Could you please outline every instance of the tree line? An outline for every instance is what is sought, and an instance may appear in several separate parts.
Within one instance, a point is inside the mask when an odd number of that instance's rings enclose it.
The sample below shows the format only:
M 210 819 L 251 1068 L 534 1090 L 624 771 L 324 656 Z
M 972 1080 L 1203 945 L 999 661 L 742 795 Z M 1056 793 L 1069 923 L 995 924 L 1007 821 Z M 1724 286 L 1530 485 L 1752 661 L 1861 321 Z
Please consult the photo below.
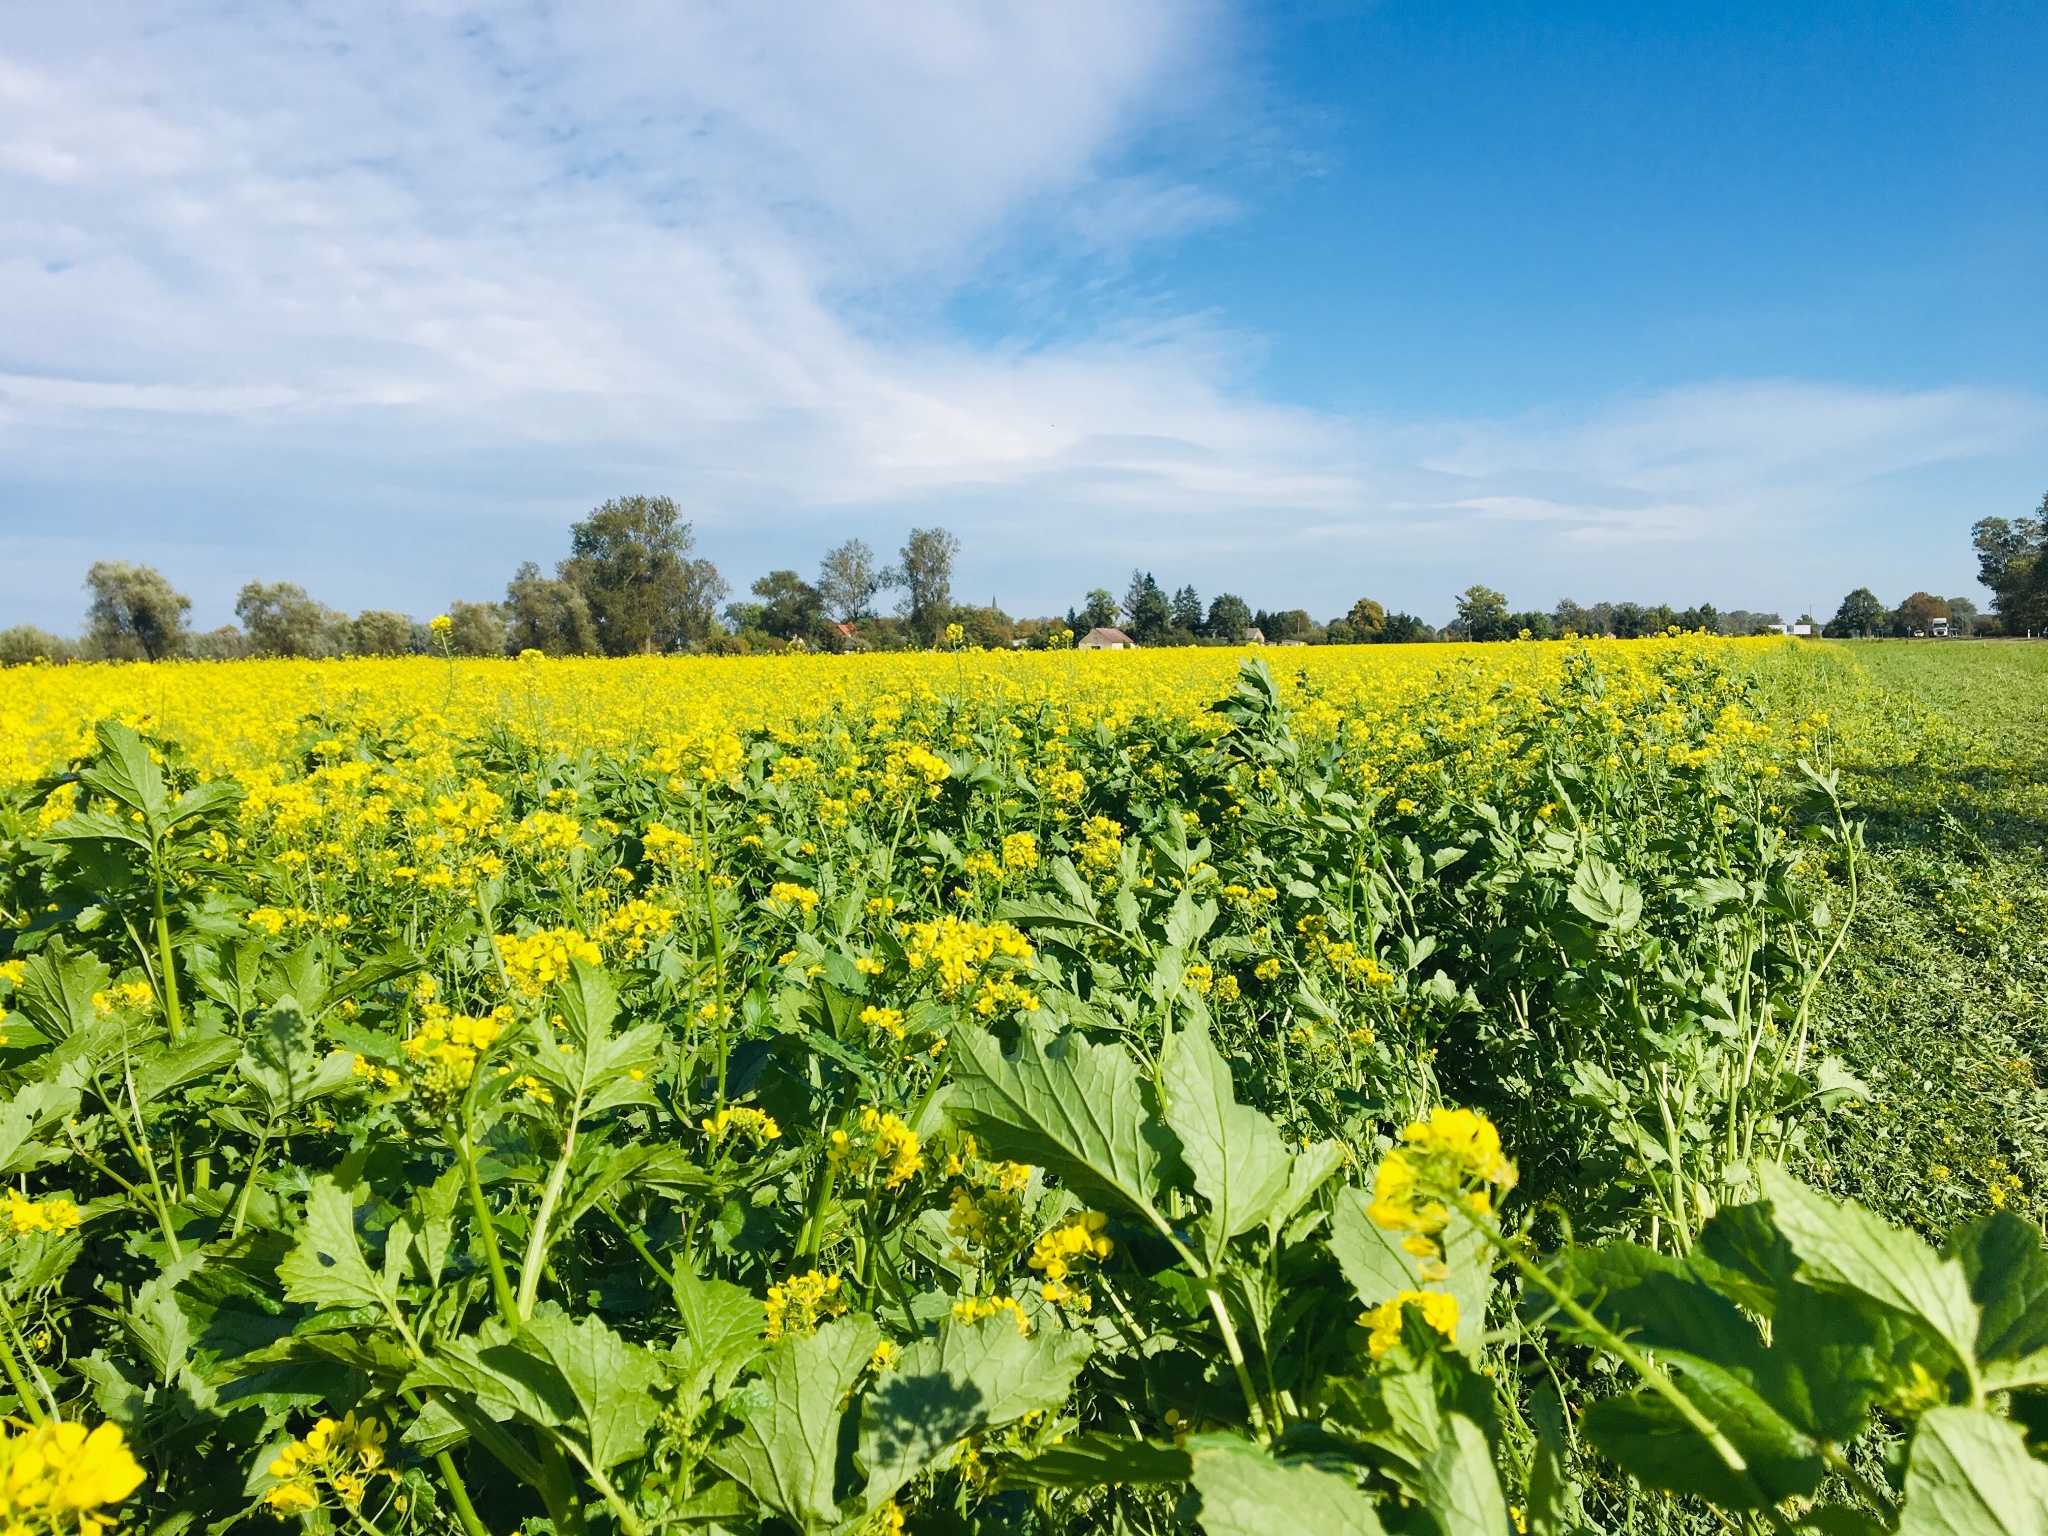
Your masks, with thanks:
M 1777 614 L 1623 601 L 1515 611 L 1501 592 L 1476 584 L 1457 597 L 1455 618 L 1441 628 L 1363 597 L 1326 622 L 1301 609 L 1263 610 L 1228 592 L 1204 601 L 1191 584 L 1169 591 L 1148 571 L 1134 570 L 1122 597 L 1098 587 L 1062 615 L 1014 619 L 998 606 L 956 602 L 952 584 L 961 541 L 943 527 L 912 529 L 892 563 L 855 538 L 828 551 L 810 581 L 793 569 L 770 570 L 737 599 L 714 563 L 698 554 L 694 529 L 668 497 L 626 496 L 607 501 L 570 527 L 570 553 L 548 574 L 536 562 L 521 563 L 498 601 L 456 601 L 432 624 L 389 609 L 348 614 L 323 604 L 296 583 L 250 581 L 236 597 L 237 623 L 202 632 L 188 627 L 192 601 L 150 566 L 102 560 L 88 570 L 85 634 L 75 641 L 24 625 L 0 631 L 0 665 L 40 660 L 375 656 L 411 654 L 516 655 L 529 650 L 552 656 L 928 648 L 943 644 L 995 648 L 1072 646 L 1096 629 L 1119 629 L 1139 646 L 1414 643 L 1440 640 L 1495 641 L 1601 635 L 1632 639 L 1677 630 L 1748 636 L 1784 627 Z M 2039 634 L 2048 626 L 2048 495 L 2034 517 L 1982 520 L 1972 528 L 1983 583 L 1994 592 L 1994 615 L 1981 615 L 1969 600 L 1917 593 L 1889 609 L 1866 587 L 1850 593 L 1823 632 L 1833 636 L 1926 635 L 1943 618 L 1952 634 Z M 885 593 L 899 594 L 889 613 L 881 607 Z

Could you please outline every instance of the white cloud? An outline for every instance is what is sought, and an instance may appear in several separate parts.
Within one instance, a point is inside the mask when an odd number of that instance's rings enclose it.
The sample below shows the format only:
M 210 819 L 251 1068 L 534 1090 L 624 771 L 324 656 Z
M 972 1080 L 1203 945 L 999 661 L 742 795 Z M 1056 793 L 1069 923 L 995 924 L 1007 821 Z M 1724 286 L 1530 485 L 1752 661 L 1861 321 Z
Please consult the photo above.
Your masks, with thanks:
M 688 6 L 112 5 L 16 9 L 0 34 L 0 618 L 71 625 L 79 571 L 102 554 L 161 560 L 218 622 L 240 580 L 295 575 L 331 601 L 429 609 L 454 594 L 488 595 L 518 558 L 549 556 L 569 515 L 618 490 L 668 490 L 696 511 L 708 548 L 742 579 L 772 563 L 804 566 L 849 530 L 888 546 L 911 521 L 945 521 L 968 536 L 964 588 L 1041 609 L 1142 562 L 1171 578 L 1334 611 L 1364 590 L 1441 615 L 1449 586 L 1485 578 L 1535 599 L 1629 582 L 1650 598 L 1697 579 L 1722 600 L 1787 601 L 1769 583 L 1806 574 L 1850 512 L 1898 503 L 1915 471 L 2038 447 L 2048 429 L 2040 399 L 1978 391 L 1881 392 L 1793 382 L 1699 386 L 1577 413 L 1479 422 L 1370 421 L 1273 403 L 1246 392 L 1257 343 L 1201 315 L 1032 348 L 975 341 L 940 322 L 945 298 L 1019 244 L 1114 268 L 1147 245 L 1239 214 L 1213 190 L 1121 168 L 1118 152 L 1160 110 L 1184 111 L 1227 49 L 1221 14 L 1170 0 L 1075 0 L 945 7 L 860 2 L 777 9 L 734 2 Z

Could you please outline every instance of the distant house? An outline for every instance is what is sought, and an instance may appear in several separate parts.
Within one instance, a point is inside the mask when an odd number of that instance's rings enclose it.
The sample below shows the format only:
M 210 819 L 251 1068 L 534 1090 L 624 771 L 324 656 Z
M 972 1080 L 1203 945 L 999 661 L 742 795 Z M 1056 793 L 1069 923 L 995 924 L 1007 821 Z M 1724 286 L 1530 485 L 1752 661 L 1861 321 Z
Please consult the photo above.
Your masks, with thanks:
M 1075 649 L 1137 649 L 1136 643 L 1120 629 L 1107 627 L 1092 628 L 1076 645 Z
M 1244 643 L 1248 645 L 1264 645 L 1266 641 L 1263 631 L 1259 627 L 1251 626 L 1246 629 Z

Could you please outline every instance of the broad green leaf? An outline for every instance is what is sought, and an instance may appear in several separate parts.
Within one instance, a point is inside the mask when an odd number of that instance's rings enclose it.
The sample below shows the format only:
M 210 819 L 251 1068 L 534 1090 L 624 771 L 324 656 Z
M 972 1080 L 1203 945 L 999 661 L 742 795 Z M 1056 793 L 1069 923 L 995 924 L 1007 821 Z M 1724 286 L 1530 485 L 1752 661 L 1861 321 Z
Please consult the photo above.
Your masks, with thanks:
M 1939 1406 L 1921 1416 L 1910 1448 L 1905 1481 L 1905 1502 L 1898 1521 L 1898 1536 L 2048 1536 L 2048 1467 L 2030 1457 L 2021 1431 L 2011 1423 L 1978 1409 Z
M 1546 1383 L 1536 1389 L 1530 1400 L 1528 1416 L 1536 1433 L 1529 1472 L 1526 1523 L 1529 1536 L 1575 1536 L 1587 1527 L 1579 1486 L 1572 1474 L 1562 1405 L 1555 1391 Z
M 993 1156 L 1035 1164 L 1056 1175 L 1079 1195 L 1157 1219 L 1155 1202 L 1162 1180 L 1164 1160 L 1156 1140 L 1164 1130 L 1148 1115 L 1138 1069 L 1120 1044 L 1096 1045 L 1074 1032 L 1049 1040 L 1026 1029 L 1014 1057 L 1006 1056 L 994 1035 L 967 1025 L 953 1039 L 953 1080 L 947 1105 L 956 1123 L 976 1136 Z
M 685 1264 L 675 1269 L 673 1289 L 683 1330 L 682 1342 L 671 1351 L 691 1379 L 692 1390 L 702 1392 L 716 1382 L 721 1396 L 733 1377 L 765 1347 L 762 1338 L 764 1308 L 761 1300 L 743 1288 L 721 1279 L 698 1277 Z
M 520 1343 L 531 1345 L 560 1373 L 579 1405 L 577 1429 L 581 1432 L 594 1464 L 600 1471 L 641 1454 L 647 1435 L 660 1415 L 661 1405 L 653 1390 L 660 1381 L 660 1373 L 646 1350 L 622 1340 L 594 1316 L 576 1320 L 559 1311 L 541 1309 L 528 1322 Z
M 1974 1375 L 1979 1317 L 1964 1270 L 1957 1261 L 1939 1256 L 1916 1237 L 1896 1229 L 1854 1203 L 1837 1204 L 1812 1191 L 1777 1166 L 1765 1164 L 1758 1170 L 1763 1190 L 1772 1205 L 1774 1223 L 1800 1260 L 1800 1278 L 1819 1289 L 1848 1291 L 1919 1320 L 1952 1349 L 1956 1362 Z
M 322 1056 L 314 1047 L 312 1026 L 296 999 L 286 995 L 265 1013 L 250 1036 L 237 1064 L 238 1073 L 256 1090 L 267 1114 L 279 1117 L 354 1081 L 354 1054 L 338 1050 Z
M 1510 1529 L 1507 1510 L 1487 1439 L 1478 1425 L 1462 1414 L 1447 1414 L 1439 1448 L 1421 1470 L 1425 1504 L 1443 1536 L 1505 1536 Z
M 1179 1140 L 1197 1191 L 1209 1204 L 1207 1236 L 1212 1264 L 1230 1239 L 1265 1222 L 1287 1187 L 1291 1161 L 1275 1126 L 1265 1114 L 1236 1102 L 1230 1069 L 1205 1029 L 1189 1026 L 1172 1037 L 1161 1072 L 1164 1118 Z
M 1643 906 L 1641 893 L 1600 856 L 1589 853 L 1574 876 L 1567 899 L 1574 909 L 1601 926 L 1619 932 L 1632 928 L 1640 918 Z
M 51 1040 L 60 1040 L 91 1027 L 99 1017 L 92 998 L 106 988 L 112 976 L 107 966 L 92 954 L 65 954 L 60 952 L 34 954 L 25 962 L 24 974 L 15 991 L 14 1004 Z
M 866 1369 L 880 1335 L 874 1321 L 865 1315 L 852 1315 L 824 1325 L 813 1335 L 783 1343 L 769 1354 L 757 1383 L 759 1402 L 745 1411 L 741 1431 L 711 1451 L 712 1462 L 747 1487 L 757 1500 L 807 1532 L 824 1531 L 837 1523 L 835 1492 L 845 1397 Z
M 1975 1350 L 1981 1362 L 2018 1357 L 2048 1348 L 2048 1252 L 2035 1225 L 2008 1211 L 1996 1211 L 1965 1225 L 1950 1236 L 1946 1251 L 1960 1262 L 1982 1315 Z
M 1712 1445 L 1665 1399 L 1646 1389 L 1587 1406 L 1582 1423 L 1584 1435 L 1593 1446 L 1640 1482 L 1671 1492 L 1698 1495 L 1727 1508 L 1754 1509 L 1813 1492 L 1826 1469 L 1816 1444 L 1735 1376 L 1690 1361 L 1678 1385 L 1745 1458 L 1746 1470 L 1732 1471 Z
M 1753 1382 L 1764 1372 L 1766 1345 L 1755 1327 L 1734 1304 L 1702 1282 L 1685 1264 L 1633 1243 L 1614 1242 L 1595 1249 L 1573 1249 L 1566 1256 L 1559 1276 L 1604 1323 L 1659 1354 L 1678 1353 L 1737 1372 Z M 1563 1318 L 1551 1317 L 1552 1329 L 1591 1343 Z
M 1029 1412 L 1052 1412 L 1064 1402 L 1092 1347 L 1088 1336 L 1072 1332 L 1020 1335 L 1010 1319 L 1001 1315 L 968 1324 L 946 1319 L 935 1336 L 912 1343 L 866 1395 L 861 1417 L 860 1458 L 870 1477 L 864 1494 L 869 1508 L 876 1508 L 965 1436 L 1014 1421 Z
M 1189 1480 L 1194 1464 L 1188 1452 L 1179 1446 L 1098 1434 L 1071 1435 L 1026 1460 L 1006 1468 L 1001 1479 L 1003 1486 L 1039 1488 L 1090 1489 L 1106 1485 L 1172 1484 Z
M 52 1079 L 24 1084 L 4 1105 L 0 1105 L 0 1173 L 13 1174 L 68 1155 L 40 1144 L 38 1138 L 59 1127 L 78 1113 L 85 1068 L 75 1061 L 59 1071 Z
M 159 1385 L 168 1386 L 191 1360 L 194 1339 L 191 1325 L 176 1296 L 176 1287 L 204 1264 L 204 1255 L 194 1252 L 167 1266 L 163 1272 L 138 1287 L 130 1304 L 123 1310 L 122 1323 L 138 1350 L 156 1372 Z
M 242 1050 L 242 1042 L 234 1036 L 224 1034 L 188 1038 L 174 1045 L 164 1044 L 138 1054 L 134 1063 L 133 1080 L 138 1100 L 145 1105 L 172 1089 L 220 1070 L 236 1059 Z
M 91 763 L 79 773 L 80 780 L 94 790 L 117 801 L 132 811 L 141 811 L 152 824 L 159 824 L 169 802 L 163 775 L 151 748 L 133 728 L 117 721 L 103 720 L 95 727 L 100 750 Z
M 472 1398 L 490 1418 L 501 1421 L 515 1416 L 542 1428 L 557 1428 L 574 1423 L 582 1414 L 582 1406 L 559 1370 L 543 1356 L 511 1339 L 502 1323 L 495 1317 L 488 1319 L 475 1335 L 441 1340 L 430 1358 L 416 1366 L 402 1383 L 407 1390 L 436 1389 L 461 1396 L 445 1400 L 457 1417 L 474 1429 L 475 1425 L 462 1408 L 460 1398 Z
M 1278 1242 L 1280 1231 L 1311 1201 L 1326 1182 L 1344 1166 L 1348 1155 L 1343 1146 L 1335 1141 L 1321 1141 L 1303 1148 L 1291 1156 L 1287 1185 L 1266 1220 L 1272 1241 Z
M 1455 1347 L 1473 1359 L 1482 1341 L 1492 1282 L 1492 1250 L 1486 1239 L 1468 1219 L 1454 1210 L 1447 1228 L 1439 1236 L 1447 1276 L 1425 1280 L 1422 1270 L 1425 1259 L 1404 1247 L 1404 1235 L 1380 1228 L 1367 1213 L 1372 1197 L 1361 1188 L 1340 1189 L 1334 1202 L 1329 1247 L 1364 1306 L 1375 1307 L 1408 1290 L 1447 1292 L 1459 1302 Z
M 1281 1463 L 1250 1442 L 1209 1434 L 1189 1439 L 1188 1448 L 1193 1454 L 1192 1479 L 1201 1497 L 1199 1524 L 1207 1536 L 1355 1536 L 1383 1536 L 1374 1501 L 1348 1477 L 1303 1463 Z
M 277 1268 L 287 1299 L 325 1308 L 385 1308 L 392 1303 L 382 1278 L 366 1263 L 358 1243 L 351 1197 L 329 1175 L 315 1178 L 308 1194 L 305 1219 L 292 1249 Z

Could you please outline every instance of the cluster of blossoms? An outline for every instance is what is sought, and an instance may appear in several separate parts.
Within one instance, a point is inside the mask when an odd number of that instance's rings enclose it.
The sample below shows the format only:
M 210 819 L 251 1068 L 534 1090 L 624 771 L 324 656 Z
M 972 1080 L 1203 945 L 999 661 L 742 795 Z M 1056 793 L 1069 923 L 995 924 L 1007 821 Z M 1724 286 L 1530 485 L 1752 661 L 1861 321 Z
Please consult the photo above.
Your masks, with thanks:
M 1417 1309 L 1425 1323 L 1449 1340 L 1455 1340 L 1460 1315 L 1456 1297 L 1444 1292 L 1404 1289 L 1397 1296 L 1361 1314 L 1358 1325 L 1369 1329 L 1368 1349 L 1371 1359 L 1381 1359 L 1400 1342 L 1403 1330 L 1405 1312 L 1411 1307 Z
M 1031 1165 L 980 1158 L 975 1140 L 970 1136 L 947 1160 L 943 1172 L 953 1183 L 948 1220 L 949 1231 L 965 1248 L 955 1256 L 992 1270 L 1010 1263 L 1031 1241 L 1033 1200 L 1027 1197 L 1033 1171 Z
M 952 1307 L 951 1315 L 958 1321 L 973 1325 L 991 1317 L 1006 1316 L 1012 1320 L 1020 1337 L 1031 1333 L 1031 1321 L 1018 1301 L 1008 1296 L 981 1297 L 969 1296 L 963 1298 Z
M 766 1297 L 764 1319 L 764 1337 L 771 1340 L 809 1336 L 824 1321 L 844 1314 L 849 1307 L 841 1292 L 841 1277 L 813 1270 L 771 1286 Z
M 1123 848 L 1121 824 L 1109 818 L 1097 815 L 1084 822 L 1076 852 L 1077 861 L 1082 869 L 1097 873 L 1105 873 L 1116 868 L 1121 859 Z
M 403 1050 L 412 1071 L 411 1089 L 414 1101 L 429 1118 L 444 1114 L 469 1087 L 479 1059 L 498 1039 L 512 1021 L 512 1009 L 503 1004 L 481 1019 L 455 1014 L 444 1004 L 429 1002 L 423 1008 L 424 1019 L 418 1031 L 404 1042 Z M 373 1078 L 387 1089 L 398 1087 L 398 1074 L 389 1068 L 377 1068 L 358 1058 L 357 1075 Z
M 350 1412 L 339 1421 L 323 1416 L 303 1438 L 286 1445 L 267 1470 L 277 1481 L 265 1496 L 266 1503 L 279 1517 L 306 1513 L 323 1505 L 323 1489 L 330 1491 L 350 1511 L 358 1511 L 372 1481 L 380 1475 L 395 1482 L 398 1474 L 385 1465 L 386 1428 L 380 1421 Z
M 1370 951 L 1361 951 L 1354 941 L 1334 941 L 1322 932 L 1311 932 L 1305 936 L 1305 945 L 1311 956 L 1321 960 L 1342 980 L 1372 987 L 1391 986 L 1396 978 Z
M 1041 1291 L 1043 1300 L 1084 1311 L 1092 1304 L 1089 1294 L 1068 1283 L 1089 1263 L 1105 1261 L 1114 1254 L 1114 1242 L 1103 1233 L 1108 1219 L 1103 1212 L 1085 1211 L 1070 1216 L 1039 1237 L 1033 1246 L 1028 1264 L 1045 1275 Z
M 81 1211 L 72 1201 L 61 1197 L 53 1197 L 39 1203 L 28 1199 L 15 1190 L 8 1190 L 7 1220 L 12 1233 L 19 1234 L 38 1232 L 61 1233 L 75 1230 L 81 1222 Z
M 782 1136 L 781 1128 L 773 1118 L 760 1110 L 743 1106 L 729 1106 L 700 1121 L 700 1127 L 715 1147 L 730 1137 L 748 1140 L 756 1149 Z
M 66 1421 L 26 1428 L 0 1421 L 0 1529 L 12 1536 L 95 1536 L 116 1523 L 105 1507 L 120 1504 L 142 1485 L 145 1474 L 126 1446 L 120 1427 L 106 1422 L 88 1431 L 86 1425 Z
M 642 847 L 647 860 L 658 868 L 677 873 L 693 870 L 697 865 L 695 840 L 691 835 L 674 830 L 658 822 L 648 824 L 642 835 Z
M 538 997 L 570 975 L 571 961 L 578 960 L 594 965 L 603 961 L 599 944 L 574 930 L 557 927 L 522 936 L 497 936 L 497 952 L 512 987 L 526 997 Z
M 139 980 L 120 983 L 93 994 L 92 1002 L 97 1014 L 104 1016 L 119 1012 L 144 1012 L 153 1008 L 156 1000 L 155 992 L 148 982 Z
M 885 1189 L 896 1190 L 920 1173 L 923 1163 L 919 1137 L 899 1116 L 868 1106 L 862 1109 L 855 1130 L 837 1129 L 831 1133 L 826 1153 L 832 1165 L 854 1180 L 864 1183 L 877 1178 Z
M 957 995 L 978 977 L 980 968 L 998 957 L 1029 961 L 1033 952 L 1026 937 L 1007 922 L 977 923 L 948 915 L 932 921 L 911 924 L 903 935 L 906 958 L 913 971 L 933 966 L 942 992 L 949 996 Z
M 875 1005 L 871 1005 L 864 1008 L 859 1017 L 861 1023 L 877 1034 L 886 1034 L 894 1040 L 901 1041 L 905 1036 L 907 1027 L 904 1013 L 900 1009 Z
M 808 918 L 818 905 L 820 898 L 818 892 L 800 884 L 788 882 L 776 882 L 771 885 L 765 905 L 780 914 Z
M 583 827 L 576 819 L 552 810 L 539 810 L 514 825 L 507 834 L 506 841 L 514 850 L 533 856 L 544 868 L 557 867 L 582 844 Z
M 636 898 L 623 903 L 606 918 L 601 927 L 601 938 L 620 958 L 633 959 L 644 953 L 650 942 L 667 934 L 673 927 L 676 915 L 673 910 L 643 899 Z
M 1010 976 L 997 976 L 984 979 L 973 1003 L 974 1011 L 983 1017 L 993 1017 L 1000 1012 L 1019 1009 L 1029 1012 L 1036 1012 L 1040 1006 L 1039 996 Z

